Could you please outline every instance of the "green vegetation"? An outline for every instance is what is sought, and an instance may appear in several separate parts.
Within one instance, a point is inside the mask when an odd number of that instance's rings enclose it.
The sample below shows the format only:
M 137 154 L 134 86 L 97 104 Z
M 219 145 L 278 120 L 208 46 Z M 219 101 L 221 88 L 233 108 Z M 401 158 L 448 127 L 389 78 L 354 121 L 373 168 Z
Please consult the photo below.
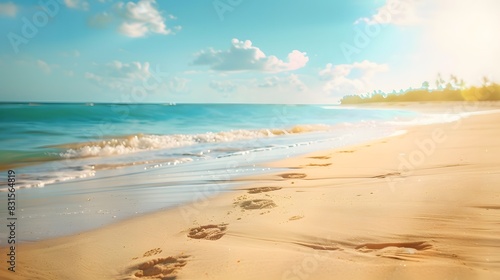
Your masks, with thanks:
M 402 90 L 398 93 L 394 92 L 389 94 L 381 92 L 381 91 L 363 95 L 352 95 L 346 96 L 341 99 L 341 104 L 358 104 L 367 103 L 390 102 L 418 102 L 441 101 L 496 101 L 500 100 L 500 84 L 494 83 L 483 77 L 483 85 L 479 87 L 466 87 L 463 80 L 459 80 L 455 76 L 451 76 L 448 82 L 444 81 L 439 74 L 436 83 L 436 89 L 430 90 L 429 82 L 423 82 L 421 88 L 417 89 L 409 89 L 405 91 Z

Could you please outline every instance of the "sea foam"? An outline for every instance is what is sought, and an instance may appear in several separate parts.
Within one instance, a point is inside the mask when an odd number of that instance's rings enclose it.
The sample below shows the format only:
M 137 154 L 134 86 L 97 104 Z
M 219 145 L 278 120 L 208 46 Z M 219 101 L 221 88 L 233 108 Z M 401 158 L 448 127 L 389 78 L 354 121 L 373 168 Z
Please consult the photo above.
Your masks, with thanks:
M 317 125 L 297 125 L 287 129 L 269 129 L 247 130 L 235 130 L 219 132 L 210 132 L 199 134 L 184 134 L 162 135 L 140 134 L 131 135 L 99 141 L 80 143 L 75 143 L 53 146 L 50 147 L 65 149 L 65 151 L 58 154 L 63 158 L 69 159 L 73 158 L 102 157 L 127 154 L 144 151 L 166 149 L 190 146 L 202 143 L 222 143 L 243 140 L 263 138 L 319 131 L 326 131 L 332 127 L 319 124 Z

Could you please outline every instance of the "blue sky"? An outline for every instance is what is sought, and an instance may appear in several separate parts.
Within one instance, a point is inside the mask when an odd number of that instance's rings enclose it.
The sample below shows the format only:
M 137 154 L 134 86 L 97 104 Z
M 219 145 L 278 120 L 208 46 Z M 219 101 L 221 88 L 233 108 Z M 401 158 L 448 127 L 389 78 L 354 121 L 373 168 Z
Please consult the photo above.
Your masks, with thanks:
M 499 80 L 500 20 L 496 13 L 500 10 L 500 2 L 493 0 L 459 1 L 402 0 L 342 1 L 321 0 L 307 1 L 281 0 L 218 0 L 202 1 L 144 0 L 122 1 L 100 0 L 70 0 L 8 1 L 0 0 L 0 33 L 4 35 L 0 41 L 0 101 L 92 102 L 261 103 L 335 103 L 345 94 L 359 94 L 381 90 L 386 92 L 420 86 L 424 80 L 434 81 L 439 72 L 445 77 L 453 74 L 463 78 L 470 84 L 478 83 L 483 76 Z

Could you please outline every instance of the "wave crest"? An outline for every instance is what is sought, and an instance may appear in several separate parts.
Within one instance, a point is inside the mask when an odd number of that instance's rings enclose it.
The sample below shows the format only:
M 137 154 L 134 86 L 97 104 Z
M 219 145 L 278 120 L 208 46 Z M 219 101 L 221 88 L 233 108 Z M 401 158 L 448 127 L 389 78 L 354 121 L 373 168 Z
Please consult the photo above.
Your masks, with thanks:
M 194 145 L 202 143 L 219 143 L 278 136 L 284 135 L 305 133 L 317 131 L 327 131 L 330 127 L 326 125 L 297 125 L 287 129 L 270 129 L 248 130 L 237 130 L 218 132 L 209 132 L 201 134 L 188 134 L 158 135 L 140 134 L 132 135 L 100 141 L 80 143 L 73 143 L 55 146 L 50 147 L 65 149 L 67 150 L 59 154 L 63 158 L 74 158 L 99 157 L 134 153 L 136 152 L 153 150 L 168 149 Z

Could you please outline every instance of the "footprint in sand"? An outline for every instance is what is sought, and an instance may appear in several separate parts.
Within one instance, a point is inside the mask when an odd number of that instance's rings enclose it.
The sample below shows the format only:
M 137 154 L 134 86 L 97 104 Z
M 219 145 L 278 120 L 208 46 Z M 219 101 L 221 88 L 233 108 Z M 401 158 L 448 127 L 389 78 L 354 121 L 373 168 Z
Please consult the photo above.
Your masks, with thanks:
M 410 248 L 421 251 L 422 250 L 426 250 L 432 248 L 432 245 L 424 241 L 420 241 L 416 242 L 412 242 L 390 243 L 370 243 L 362 244 L 358 246 L 354 248 L 358 250 L 364 249 L 373 250 L 378 250 L 390 247 Z
M 415 258 L 419 256 L 415 255 L 420 251 L 424 251 L 432 248 L 432 245 L 424 241 L 419 241 L 417 242 L 388 243 L 368 243 L 357 246 L 354 248 L 357 250 L 364 253 L 376 252 L 376 256 L 402 260 L 415 260 Z
M 147 257 L 159 254 L 163 251 L 159 248 L 154 248 L 156 249 L 152 249 L 148 251 L 143 254 L 143 257 Z
M 316 167 L 324 167 L 329 166 L 332 164 L 330 163 L 322 164 L 318 164 L 310 163 L 312 164 L 308 164 L 305 166 Z
M 330 159 L 330 157 L 328 156 L 312 156 L 314 157 L 310 157 L 308 158 L 315 159 Z
M 301 179 L 306 177 L 307 175 L 303 173 L 284 173 L 286 174 L 281 174 L 280 176 L 285 179 Z
M 195 239 L 217 240 L 221 238 L 225 233 L 227 229 L 227 224 L 220 224 L 218 225 L 207 225 L 194 228 L 190 229 L 189 234 L 188 232 L 188 237 Z
M 277 206 L 274 202 L 273 200 L 267 199 L 256 199 L 252 200 L 248 200 L 236 203 L 243 209 L 248 210 L 262 209 L 266 209 L 273 208 Z
M 282 189 L 281 187 L 258 187 L 256 188 L 250 188 L 248 191 L 249 194 L 253 194 L 267 192 L 274 191 Z
M 379 175 L 371 177 L 373 178 L 377 178 L 381 179 L 391 176 L 401 176 L 401 173 L 399 172 L 392 172 L 390 173 Z
M 160 258 L 148 261 L 143 263 L 138 266 L 138 270 L 134 275 L 139 278 L 152 279 L 160 279 L 164 280 L 169 279 L 175 279 L 179 270 L 187 264 L 187 258 L 190 256 L 184 255 L 179 255 L 181 256 L 174 257 Z
M 338 250 L 342 251 L 343 250 L 336 245 L 337 244 L 319 244 L 313 243 L 295 242 L 291 242 L 294 244 L 298 245 L 303 246 L 317 250 L 334 251 Z

